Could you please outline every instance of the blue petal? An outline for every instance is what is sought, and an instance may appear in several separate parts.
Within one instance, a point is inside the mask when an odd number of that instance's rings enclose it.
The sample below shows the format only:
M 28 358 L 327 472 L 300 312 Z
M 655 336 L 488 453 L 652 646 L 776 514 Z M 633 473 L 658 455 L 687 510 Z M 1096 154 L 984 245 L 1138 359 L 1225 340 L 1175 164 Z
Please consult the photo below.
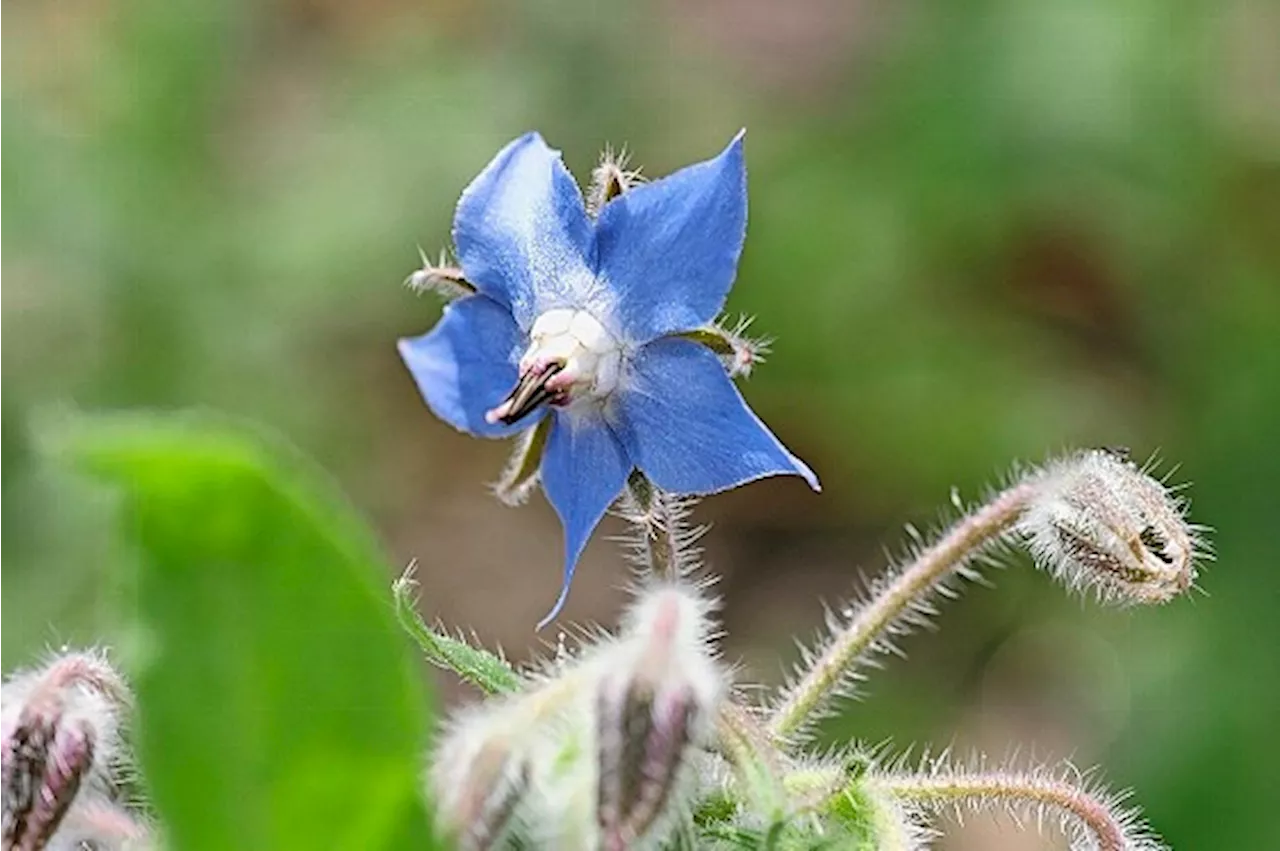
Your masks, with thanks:
M 559 152 L 549 148 L 539 134 L 529 133 L 505 146 L 461 195 L 455 215 L 453 236 L 460 263 L 467 279 L 482 293 L 509 307 L 518 324 L 527 330 L 540 312 L 555 307 L 573 306 L 581 301 L 580 294 L 595 285 L 590 270 L 593 232 L 578 187 L 562 163 Z
M 734 279 L 745 236 L 747 205 L 743 136 L 740 132 L 718 157 L 681 170 L 661 180 L 630 189 L 607 204 L 599 215 L 597 235 L 598 275 L 616 294 L 619 326 L 635 342 L 646 342 L 666 334 L 690 330 L 710 322 L 720 312 Z
M 662 489 L 679 494 L 704 494 L 722 491 L 753 480 L 772 475 L 789 474 L 802 475 L 814 490 L 820 489 L 816 476 L 805 464 L 789 452 L 747 406 L 717 357 L 700 344 L 686 339 L 665 338 L 641 347 L 635 358 L 614 412 L 614 427 L 634 464 Z
M 491 424 L 485 421 L 484 414 L 503 400 L 518 380 L 517 362 L 528 342 L 505 307 L 482 295 L 473 295 L 447 305 L 439 322 L 429 333 L 419 337 L 401 339 L 398 344 L 400 355 L 412 374 L 425 401 L 436 415 L 459 430 L 482 437 L 503 437 L 528 427 L 545 413 L 541 409 L 515 425 Z
M 538 625 L 539 630 L 557 616 L 564 605 L 577 562 L 591 534 L 622 489 L 633 466 L 620 443 L 603 419 L 557 411 L 540 468 L 544 492 L 559 516 L 565 531 L 565 559 L 563 585 L 559 597 L 551 610 Z

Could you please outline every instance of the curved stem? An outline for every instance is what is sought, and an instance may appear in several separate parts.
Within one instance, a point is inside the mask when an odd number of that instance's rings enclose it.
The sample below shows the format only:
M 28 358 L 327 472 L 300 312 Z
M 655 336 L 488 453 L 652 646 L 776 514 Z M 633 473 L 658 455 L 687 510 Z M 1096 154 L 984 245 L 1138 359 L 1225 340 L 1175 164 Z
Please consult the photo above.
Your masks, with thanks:
M 1099 851 L 1123 851 L 1130 847 L 1124 815 L 1115 813 L 1106 801 L 1063 779 L 1033 774 L 992 772 L 986 773 L 949 772 L 933 776 L 892 775 L 870 778 L 866 781 L 902 800 L 934 809 L 972 801 L 1052 807 L 1073 817 L 1093 835 Z
M 1019 483 L 1002 492 L 991 501 L 955 524 L 946 534 L 890 579 L 828 644 L 775 711 L 769 722 L 769 731 L 776 738 L 785 739 L 801 728 L 818 708 L 843 682 L 849 671 L 886 631 L 940 582 L 983 548 L 1006 533 L 1017 523 L 1035 490 L 1031 484 Z

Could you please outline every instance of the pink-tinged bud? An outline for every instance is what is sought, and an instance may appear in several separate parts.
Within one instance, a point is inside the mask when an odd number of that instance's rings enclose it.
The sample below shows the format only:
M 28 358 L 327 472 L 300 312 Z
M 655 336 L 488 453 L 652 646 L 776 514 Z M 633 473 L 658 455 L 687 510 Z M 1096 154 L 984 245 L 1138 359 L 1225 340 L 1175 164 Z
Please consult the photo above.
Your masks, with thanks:
M 74 653 L 61 656 L 41 670 L 13 675 L 4 685 L 0 783 L 3 796 L 3 843 L 5 849 L 40 849 L 51 841 L 74 806 L 84 808 L 86 798 L 105 799 L 112 786 L 109 771 L 118 757 L 118 712 L 128 701 L 127 688 L 102 657 L 94 654 Z
M 12 793 L 13 800 L 0 817 L 0 848 L 12 848 L 16 851 L 37 851 L 45 847 L 75 800 L 83 779 L 93 762 L 93 730 L 83 723 L 70 728 L 60 726 L 61 716 L 43 717 L 34 714 L 20 722 L 9 745 L 12 758 L 4 782 Z
M 462 851 L 482 851 L 500 845 L 512 825 L 517 806 L 528 790 L 531 767 L 521 749 L 517 731 L 507 722 L 508 707 L 500 707 L 496 710 L 480 710 L 456 724 L 433 759 L 432 785 L 443 828 L 450 833 Z
M 717 665 L 708 646 L 707 605 L 684 588 L 664 587 L 645 596 L 633 610 L 627 632 L 603 665 L 596 701 L 599 769 L 597 814 L 605 849 L 624 849 L 643 839 L 683 805 L 681 793 L 691 752 L 706 741 L 725 689 L 725 677 Z
M 117 804 L 103 799 L 88 799 L 82 794 L 63 820 L 57 832 L 56 839 L 49 848 L 102 851 L 142 851 L 153 847 L 151 832 L 147 823 Z
M 1163 484 L 1120 455 L 1106 450 L 1092 450 L 1053 463 L 1033 482 L 1035 493 L 1019 526 L 1028 539 L 1030 548 L 1038 563 L 1073 589 L 1091 589 L 1103 601 L 1124 604 L 1165 602 L 1189 589 L 1196 578 L 1196 560 L 1203 555 L 1202 544 L 1193 527 L 1185 520 L 1184 507 Z

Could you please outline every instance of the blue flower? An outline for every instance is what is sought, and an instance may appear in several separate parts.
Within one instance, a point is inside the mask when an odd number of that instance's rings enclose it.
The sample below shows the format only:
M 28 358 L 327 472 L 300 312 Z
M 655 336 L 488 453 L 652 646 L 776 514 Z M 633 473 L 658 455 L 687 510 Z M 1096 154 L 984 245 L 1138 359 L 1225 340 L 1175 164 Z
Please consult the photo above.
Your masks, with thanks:
M 456 211 L 453 235 L 462 275 L 475 292 L 448 305 L 436 327 L 424 336 L 400 341 L 399 350 L 432 412 L 456 428 L 481 437 L 506 437 L 549 419 L 539 471 L 543 490 L 564 524 L 566 538 L 564 580 L 559 599 L 540 627 L 560 612 L 585 543 L 636 468 L 667 493 L 698 495 L 722 491 L 769 475 L 796 474 L 818 490 L 815 474 L 783 446 L 745 403 L 720 358 L 693 334 L 716 320 L 732 284 L 746 233 L 746 177 L 741 132 L 720 155 L 654 182 L 635 186 L 602 204 L 593 219 L 561 158 L 534 132 L 507 144 L 463 193 Z

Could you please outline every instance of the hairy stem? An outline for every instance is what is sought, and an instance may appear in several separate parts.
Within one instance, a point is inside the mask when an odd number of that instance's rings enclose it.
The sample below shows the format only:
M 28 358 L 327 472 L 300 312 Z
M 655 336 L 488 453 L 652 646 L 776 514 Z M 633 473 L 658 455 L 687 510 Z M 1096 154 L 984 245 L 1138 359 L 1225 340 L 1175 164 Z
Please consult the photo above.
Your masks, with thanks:
M 1130 847 L 1123 817 L 1116 814 L 1106 802 L 1064 779 L 1021 773 L 947 773 L 936 775 L 884 775 L 868 778 L 866 782 L 879 788 L 899 799 L 933 809 L 976 801 L 1054 808 L 1073 817 L 1091 833 L 1099 851 L 1123 851 Z
M 672 508 L 669 497 L 661 491 L 640 472 L 634 471 L 628 481 L 628 490 L 639 511 L 638 525 L 644 536 L 646 561 L 652 576 L 669 580 L 678 578 L 681 568 L 681 543 L 679 537 L 679 520 Z
M 721 706 L 716 719 L 716 748 L 731 765 L 743 799 L 748 801 L 753 813 L 771 813 L 779 818 L 785 812 L 786 796 L 782 781 L 784 756 L 760 721 L 750 710 L 727 699 Z M 689 548 L 692 537 L 682 531 L 682 513 L 670 496 L 662 491 L 639 471 L 634 471 L 628 479 L 628 491 L 635 510 L 633 521 L 643 536 L 644 565 L 655 579 L 676 580 L 683 574 L 691 558 Z
M 413 576 L 415 565 L 411 564 L 393 586 L 396 615 L 402 627 L 417 643 L 427 660 L 438 667 L 451 671 L 489 695 L 509 693 L 518 690 L 521 684 L 520 675 L 501 657 L 465 642 L 437 632 L 424 623 L 417 611 L 414 590 L 417 584 Z
M 892 578 L 886 586 L 867 603 L 833 639 L 786 696 L 769 721 L 769 731 L 775 738 L 786 739 L 802 727 L 818 707 L 839 687 L 849 670 L 882 634 L 913 604 L 985 546 L 1009 531 L 1019 520 L 1034 492 L 1032 484 L 1020 483 L 1002 492 L 991 501 L 955 524 L 947 533 Z

